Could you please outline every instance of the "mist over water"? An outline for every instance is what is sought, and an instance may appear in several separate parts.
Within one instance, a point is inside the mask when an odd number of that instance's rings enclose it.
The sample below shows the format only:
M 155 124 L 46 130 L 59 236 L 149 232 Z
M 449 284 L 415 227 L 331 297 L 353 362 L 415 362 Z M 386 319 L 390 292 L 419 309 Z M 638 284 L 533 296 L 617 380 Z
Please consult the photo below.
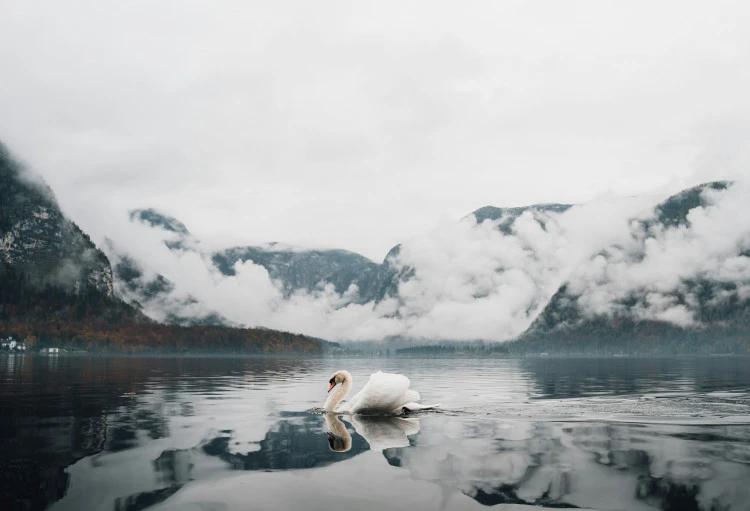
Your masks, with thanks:
M 106 510 L 167 509 L 326 509 L 333 503 L 365 509 L 477 509 L 500 504 L 607 509 L 748 509 L 750 470 L 750 381 L 744 358 L 676 359 L 562 359 L 540 358 L 484 360 L 408 359 L 350 359 L 50 357 L 0 356 L 0 450 L 3 460 L 0 499 L 4 509 Z M 355 392 L 375 369 L 407 374 L 425 402 L 442 401 L 443 410 L 398 419 L 339 416 L 320 413 L 331 372 L 343 368 L 353 373 Z

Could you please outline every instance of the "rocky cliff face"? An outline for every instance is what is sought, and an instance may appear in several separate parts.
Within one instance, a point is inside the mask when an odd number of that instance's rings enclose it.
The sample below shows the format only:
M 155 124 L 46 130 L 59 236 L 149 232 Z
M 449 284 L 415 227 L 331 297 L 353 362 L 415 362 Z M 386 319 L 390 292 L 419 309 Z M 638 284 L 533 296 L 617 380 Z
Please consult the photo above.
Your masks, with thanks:
M 62 214 L 50 189 L 44 184 L 25 172 L 20 164 L 13 159 L 5 147 L 0 144 L 0 262 L 28 275 L 32 284 L 38 286 L 54 286 L 71 293 L 83 294 L 91 287 L 108 296 L 113 293 L 113 273 L 107 258 L 76 225 Z

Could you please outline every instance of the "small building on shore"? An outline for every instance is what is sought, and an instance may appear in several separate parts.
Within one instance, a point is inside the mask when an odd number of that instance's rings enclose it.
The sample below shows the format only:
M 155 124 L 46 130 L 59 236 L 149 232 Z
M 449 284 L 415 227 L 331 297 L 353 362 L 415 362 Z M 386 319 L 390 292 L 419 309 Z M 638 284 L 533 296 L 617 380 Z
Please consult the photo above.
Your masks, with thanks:
M 0 338 L 0 351 L 21 352 L 26 351 L 26 347 L 24 343 L 16 340 L 11 337 L 5 338 Z

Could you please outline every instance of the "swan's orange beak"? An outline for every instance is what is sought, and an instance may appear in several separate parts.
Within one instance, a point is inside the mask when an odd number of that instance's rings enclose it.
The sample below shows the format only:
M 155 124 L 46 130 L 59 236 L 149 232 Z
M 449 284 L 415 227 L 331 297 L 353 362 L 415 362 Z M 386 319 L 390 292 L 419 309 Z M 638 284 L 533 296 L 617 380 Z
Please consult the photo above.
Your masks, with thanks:
M 327 392 L 329 392 L 333 389 L 336 384 L 335 382 L 331 382 L 329 388 Z

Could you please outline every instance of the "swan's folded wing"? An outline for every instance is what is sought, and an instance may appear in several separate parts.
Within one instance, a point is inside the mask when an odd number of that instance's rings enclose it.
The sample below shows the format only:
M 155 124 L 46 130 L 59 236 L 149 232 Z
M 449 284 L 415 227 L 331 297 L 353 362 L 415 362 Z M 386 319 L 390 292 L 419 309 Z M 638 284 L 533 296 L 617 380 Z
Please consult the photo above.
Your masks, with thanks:
M 418 401 L 421 397 L 417 391 L 409 389 L 410 381 L 406 376 L 392 373 L 385 373 L 378 371 L 370 376 L 369 380 L 360 392 L 352 398 L 347 408 L 354 413 L 369 414 L 376 414 L 391 413 L 396 410 L 400 410 L 405 404 Z

